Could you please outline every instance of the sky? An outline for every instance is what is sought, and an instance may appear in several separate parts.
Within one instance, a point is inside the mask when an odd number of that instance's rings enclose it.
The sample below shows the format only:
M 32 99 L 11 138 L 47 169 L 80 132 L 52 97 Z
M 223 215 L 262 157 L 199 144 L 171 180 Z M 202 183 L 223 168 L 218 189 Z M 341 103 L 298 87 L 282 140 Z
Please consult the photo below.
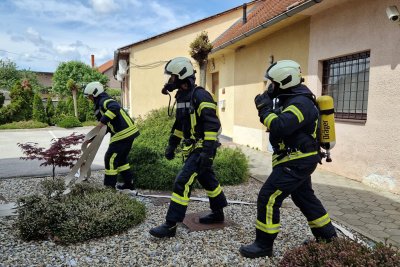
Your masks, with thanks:
M 90 55 L 95 54 L 95 64 L 98 66 L 113 58 L 114 51 L 119 48 L 216 14 L 243 4 L 247 0 L 66 0 L 0 0 L 0 60 L 10 60 L 16 64 L 18 69 L 28 69 L 34 71 L 54 72 L 61 62 L 73 60 L 78 60 L 90 65 Z

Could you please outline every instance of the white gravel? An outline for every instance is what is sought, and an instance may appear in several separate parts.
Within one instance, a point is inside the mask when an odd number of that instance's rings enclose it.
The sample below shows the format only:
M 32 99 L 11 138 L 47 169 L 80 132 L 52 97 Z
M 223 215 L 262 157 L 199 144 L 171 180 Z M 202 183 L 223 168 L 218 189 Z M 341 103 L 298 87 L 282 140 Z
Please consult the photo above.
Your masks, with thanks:
M 0 266 L 147 266 L 276 266 L 286 250 L 298 246 L 306 239 L 312 237 L 305 218 L 289 199 L 285 201 L 281 210 L 281 220 L 282 228 L 275 243 L 273 258 L 248 259 L 241 256 L 238 250 L 241 245 L 252 242 L 255 236 L 256 206 L 240 205 L 236 204 L 228 206 L 225 210 L 226 217 L 235 222 L 237 226 L 219 230 L 191 232 L 183 225 L 179 226 L 176 237 L 162 240 L 154 238 L 148 233 L 149 229 L 163 222 L 169 204 L 155 205 L 151 199 L 137 198 L 147 206 L 147 216 L 145 221 L 141 224 L 120 235 L 111 236 L 67 246 L 59 245 L 51 241 L 44 241 L 26 242 L 19 239 L 13 225 L 16 217 L 0 217 Z M 14 202 L 21 196 L 37 192 L 39 182 L 45 178 L 15 178 L 11 179 L 0 180 L 0 193 L 7 201 Z M 224 191 L 228 199 L 256 202 L 258 192 L 261 186 L 259 182 L 251 180 L 247 183 L 239 186 L 224 186 Z M 199 211 L 208 210 L 208 203 L 192 201 L 189 205 L 188 213 Z M 205 190 L 195 190 L 191 196 L 205 197 Z M 95 181 L 100 183 L 102 178 L 102 172 L 93 173 Z M 142 192 L 152 194 L 151 190 Z

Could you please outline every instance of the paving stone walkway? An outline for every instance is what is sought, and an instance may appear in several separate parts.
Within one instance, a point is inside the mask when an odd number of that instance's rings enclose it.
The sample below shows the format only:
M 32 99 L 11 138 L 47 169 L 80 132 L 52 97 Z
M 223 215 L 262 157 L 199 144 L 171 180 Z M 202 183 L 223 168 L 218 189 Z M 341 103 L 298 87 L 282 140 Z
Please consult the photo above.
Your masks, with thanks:
M 317 168 L 316 172 L 312 175 L 313 187 L 316 193 L 333 219 L 342 224 L 377 242 L 388 242 L 400 248 L 400 196 L 387 192 L 383 192 L 348 178 Z M 249 158 L 251 176 L 263 183 L 266 179 L 271 171 L 271 153 L 257 150 L 242 146 L 238 146 Z M 225 142 L 225 145 L 232 146 L 237 146 L 233 143 Z

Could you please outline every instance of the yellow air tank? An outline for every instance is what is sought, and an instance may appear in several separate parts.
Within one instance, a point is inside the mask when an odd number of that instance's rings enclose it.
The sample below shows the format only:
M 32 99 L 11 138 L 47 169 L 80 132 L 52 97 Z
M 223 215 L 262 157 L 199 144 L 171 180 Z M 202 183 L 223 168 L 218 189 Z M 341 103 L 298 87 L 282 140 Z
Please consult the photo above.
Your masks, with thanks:
M 334 108 L 334 102 L 331 96 L 324 95 L 317 98 L 317 101 L 320 112 L 320 146 L 326 150 L 326 161 L 331 163 L 332 159 L 330 157 L 330 150 L 334 147 L 336 142 L 335 131 Z

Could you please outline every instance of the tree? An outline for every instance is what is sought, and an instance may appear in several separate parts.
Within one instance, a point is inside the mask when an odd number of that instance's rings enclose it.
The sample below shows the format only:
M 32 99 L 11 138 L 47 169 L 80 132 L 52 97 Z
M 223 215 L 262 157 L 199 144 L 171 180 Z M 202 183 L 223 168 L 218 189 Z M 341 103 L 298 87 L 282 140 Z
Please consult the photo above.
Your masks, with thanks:
M 15 63 L 13 62 L 8 60 L 4 60 L 0 59 L 0 89 L 3 89 L 10 90 L 13 85 L 20 79 L 20 74 Z
M 33 103 L 33 107 L 32 116 L 33 120 L 41 122 L 47 123 L 47 118 L 43 103 L 41 98 L 39 94 L 36 93 L 34 96 Z
M 46 108 L 46 112 L 47 122 L 49 125 L 53 125 L 54 123 L 54 121 L 55 109 L 51 98 L 49 97 L 47 100 Z
M 76 82 L 72 79 L 69 79 L 67 82 L 67 88 L 71 91 L 73 99 L 74 113 L 75 117 L 78 118 L 77 101 L 77 97 L 78 89 L 80 88 Z
M 37 74 L 29 70 L 21 70 L 19 71 L 20 79 L 24 80 L 28 80 L 33 92 L 38 93 L 42 91 L 43 91 L 44 87 L 39 82 Z
M 90 112 L 94 112 L 91 110 L 89 110 L 89 104 L 88 99 L 83 96 L 83 94 L 80 94 L 78 98 L 78 119 L 82 122 L 87 121 L 87 117 L 88 109 Z
M 64 99 L 60 98 L 58 102 L 56 107 L 55 112 L 56 117 L 58 117 L 58 118 L 63 114 L 67 114 L 66 109 L 67 111 L 67 108 L 66 103 Z
M 51 142 L 50 148 L 46 149 L 42 147 L 37 147 L 38 144 L 30 142 L 22 144 L 20 143 L 17 144 L 22 150 L 26 157 L 21 157 L 21 159 L 26 160 L 34 160 L 36 159 L 41 161 L 43 160 L 45 161 L 39 165 L 42 166 L 52 166 L 52 174 L 53 180 L 55 177 L 55 167 L 72 167 L 75 161 L 77 161 L 81 152 L 79 149 L 71 149 L 70 150 L 71 146 L 81 144 L 85 136 L 83 134 L 77 135 L 73 132 L 71 135 L 64 137 L 56 139 L 52 139 Z
M 198 63 L 200 70 L 200 85 L 205 88 L 206 82 L 206 71 L 208 54 L 210 53 L 212 49 L 212 45 L 209 40 L 207 32 L 203 31 L 196 38 L 190 45 L 191 50 L 189 51 L 192 58 Z
M 18 70 L 16 65 L 14 62 L 7 60 L 0 60 L 0 89 L 10 90 L 17 81 L 21 80 L 28 80 L 31 87 L 34 92 L 38 92 L 38 91 L 42 90 L 43 86 L 39 83 L 37 75 L 33 72 L 29 70 Z
M 0 110 L 2 108 L 5 101 L 5 97 L 3 93 L 1 91 L 0 94 Z
M 105 85 L 106 85 L 109 79 L 107 76 L 102 74 L 95 69 L 91 68 L 90 66 L 78 61 L 70 61 L 61 63 L 57 68 L 53 76 L 53 91 L 61 96 L 66 96 L 71 95 L 71 90 L 67 86 L 69 80 L 72 79 L 76 85 L 80 86 L 87 83 L 94 81 L 98 81 Z
M 23 80 L 15 83 L 10 92 L 11 104 L 7 106 L 1 108 L 0 113 L 0 123 L 8 123 L 13 121 L 17 121 L 28 120 L 32 118 L 32 106 L 33 98 L 34 94 L 28 80 Z

